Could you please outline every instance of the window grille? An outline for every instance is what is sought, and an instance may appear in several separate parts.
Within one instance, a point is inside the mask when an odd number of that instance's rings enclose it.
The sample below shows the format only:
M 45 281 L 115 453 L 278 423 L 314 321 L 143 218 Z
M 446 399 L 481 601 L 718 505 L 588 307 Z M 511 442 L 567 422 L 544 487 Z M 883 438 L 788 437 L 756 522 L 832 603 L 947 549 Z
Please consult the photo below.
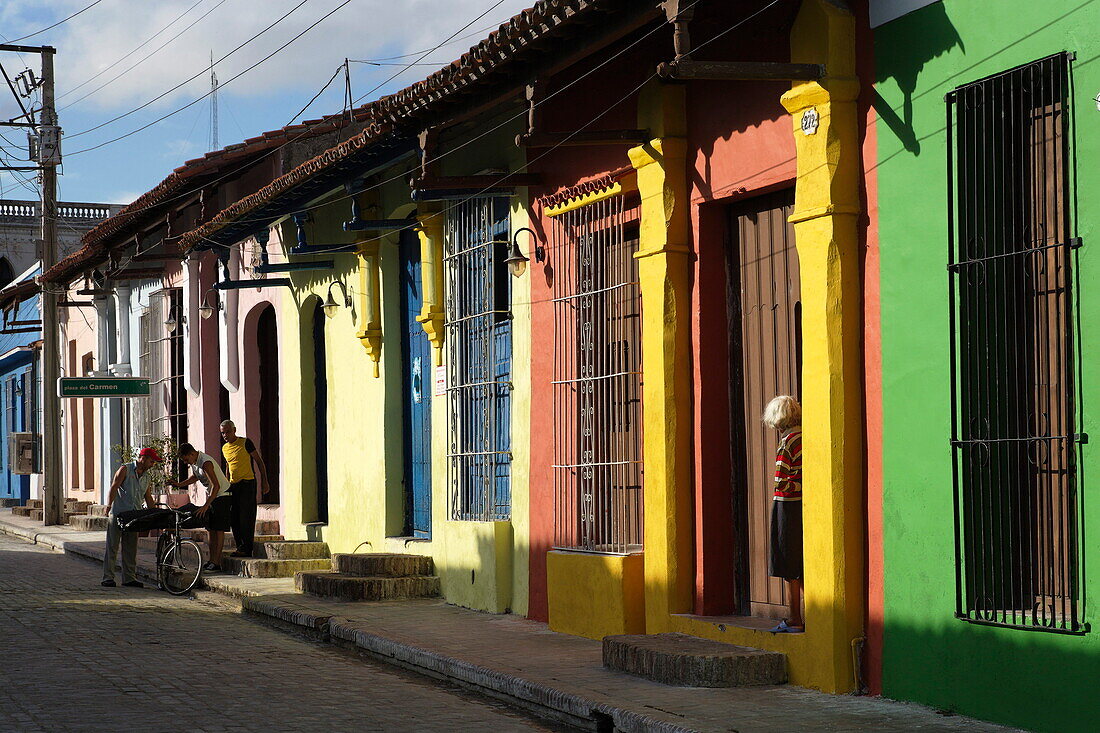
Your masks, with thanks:
M 554 357 L 555 511 L 555 547 L 618 554 L 641 551 L 643 530 L 641 389 L 641 302 L 635 253 L 638 245 L 638 206 L 635 194 L 628 203 L 621 194 L 562 214 L 555 219 L 550 259 L 554 272 L 555 350 Z
M 1069 128 L 1068 54 L 1060 54 L 960 87 L 947 96 L 949 162 L 952 433 L 955 519 L 957 615 L 974 622 L 1071 633 L 1083 631 L 1080 604 L 1080 523 L 1077 473 L 1076 378 L 1072 275 L 1077 241 L 1071 237 L 1067 132 Z
M 444 233 L 446 280 L 445 324 L 447 349 L 448 445 L 448 476 L 450 517 L 455 520 L 496 521 L 510 519 L 510 449 L 511 341 L 510 280 L 505 260 L 509 243 L 508 198 L 476 198 L 459 203 L 447 212 Z
M 144 308 L 139 319 L 140 349 L 138 366 L 140 375 L 149 378 L 151 384 L 159 378 L 159 369 L 155 369 L 153 356 L 154 350 L 154 336 L 152 324 L 154 315 L 151 308 Z M 132 420 L 134 432 L 133 437 L 138 448 L 150 443 L 153 436 L 152 413 L 152 404 L 155 398 L 151 395 L 146 399 L 136 399 L 127 401 L 133 411 L 133 416 Z
M 170 289 L 153 294 L 150 300 L 151 327 L 156 335 L 151 344 L 150 399 L 154 413 L 150 420 L 152 436 L 169 437 L 177 446 L 187 441 L 187 406 L 184 382 L 183 342 L 182 289 Z M 165 324 L 171 315 L 177 322 L 176 328 L 170 333 Z

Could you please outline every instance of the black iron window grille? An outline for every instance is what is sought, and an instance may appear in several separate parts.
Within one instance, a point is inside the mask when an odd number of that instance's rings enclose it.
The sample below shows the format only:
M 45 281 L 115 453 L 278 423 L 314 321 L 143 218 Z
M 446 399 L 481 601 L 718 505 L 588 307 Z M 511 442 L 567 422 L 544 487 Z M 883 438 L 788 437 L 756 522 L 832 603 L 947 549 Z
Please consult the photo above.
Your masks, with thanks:
M 550 257 L 554 276 L 555 345 L 554 360 L 555 509 L 553 542 L 557 548 L 614 554 L 640 552 L 643 544 L 641 385 L 641 303 L 637 263 L 634 255 L 638 246 L 638 205 L 636 193 L 628 203 L 622 194 L 563 213 L 555 219 Z
M 447 214 L 444 233 L 446 286 L 445 327 L 448 356 L 448 475 L 450 519 L 471 521 L 504 521 L 510 519 L 511 439 L 511 287 L 506 263 L 509 234 L 509 201 L 504 197 L 470 199 L 454 206 Z
M 1072 57 L 1062 53 L 957 88 L 947 96 L 950 259 L 951 401 L 956 561 L 956 616 L 973 622 L 1070 633 L 1086 631 L 1081 615 L 1081 539 L 1077 446 L 1084 439 L 1077 430 L 1073 268 L 1077 241 L 1071 236 L 1070 205 L 1068 64 Z

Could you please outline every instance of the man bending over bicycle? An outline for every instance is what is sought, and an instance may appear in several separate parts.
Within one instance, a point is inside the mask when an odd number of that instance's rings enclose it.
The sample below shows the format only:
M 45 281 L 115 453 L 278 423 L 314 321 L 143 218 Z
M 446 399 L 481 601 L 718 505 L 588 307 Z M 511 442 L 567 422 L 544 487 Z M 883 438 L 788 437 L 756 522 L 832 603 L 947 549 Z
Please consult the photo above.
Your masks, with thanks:
M 219 572 L 222 555 L 224 532 L 230 530 L 231 497 L 225 493 L 230 483 L 221 468 L 209 455 L 199 451 L 188 442 L 179 447 L 179 458 L 190 466 L 191 476 L 182 482 L 169 482 L 176 488 L 189 487 L 189 503 L 181 507 L 180 511 L 190 511 L 202 521 L 202 526 L 209 531 L 210 560 L 202 567 L 207 572 Z

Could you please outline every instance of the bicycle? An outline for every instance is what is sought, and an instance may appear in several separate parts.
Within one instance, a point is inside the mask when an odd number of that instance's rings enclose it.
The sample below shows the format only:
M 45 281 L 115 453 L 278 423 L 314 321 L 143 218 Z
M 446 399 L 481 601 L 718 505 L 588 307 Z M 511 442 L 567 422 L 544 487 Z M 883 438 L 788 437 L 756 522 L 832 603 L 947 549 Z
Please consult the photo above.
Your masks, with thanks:
M 198 543 L 191 539 L 182 537 L 181 528 L 185 513 L 165 504 L 157 504 L 173 512 L 175 527 L 162 533 L 158 540 L 156 550 L 156 560 L 157 578 L 160 588 L 174 595 L 183 595 L 189 592 L 200 582 L 202 574 L 203 558 L 202 551 Z

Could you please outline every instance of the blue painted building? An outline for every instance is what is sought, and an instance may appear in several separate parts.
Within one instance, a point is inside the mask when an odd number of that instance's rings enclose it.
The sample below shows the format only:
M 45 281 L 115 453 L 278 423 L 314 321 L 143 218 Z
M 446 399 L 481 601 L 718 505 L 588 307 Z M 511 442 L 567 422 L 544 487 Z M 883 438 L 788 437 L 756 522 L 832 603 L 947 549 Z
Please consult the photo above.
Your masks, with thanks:
M 39 348 L 42 337 L 37 289 L 34 278 L 41 271 L 36 265 L 19 276 L 0 292 L 0 499 L 15 499 L 21 504 L 31 497 L 32 481 L 36 476 L 16 472 L 16 458 L 12 451 L 12 433 L 40 433 L 40 395 Z M 33 466 L 37 469 L 39 447 L 35 442 Z

